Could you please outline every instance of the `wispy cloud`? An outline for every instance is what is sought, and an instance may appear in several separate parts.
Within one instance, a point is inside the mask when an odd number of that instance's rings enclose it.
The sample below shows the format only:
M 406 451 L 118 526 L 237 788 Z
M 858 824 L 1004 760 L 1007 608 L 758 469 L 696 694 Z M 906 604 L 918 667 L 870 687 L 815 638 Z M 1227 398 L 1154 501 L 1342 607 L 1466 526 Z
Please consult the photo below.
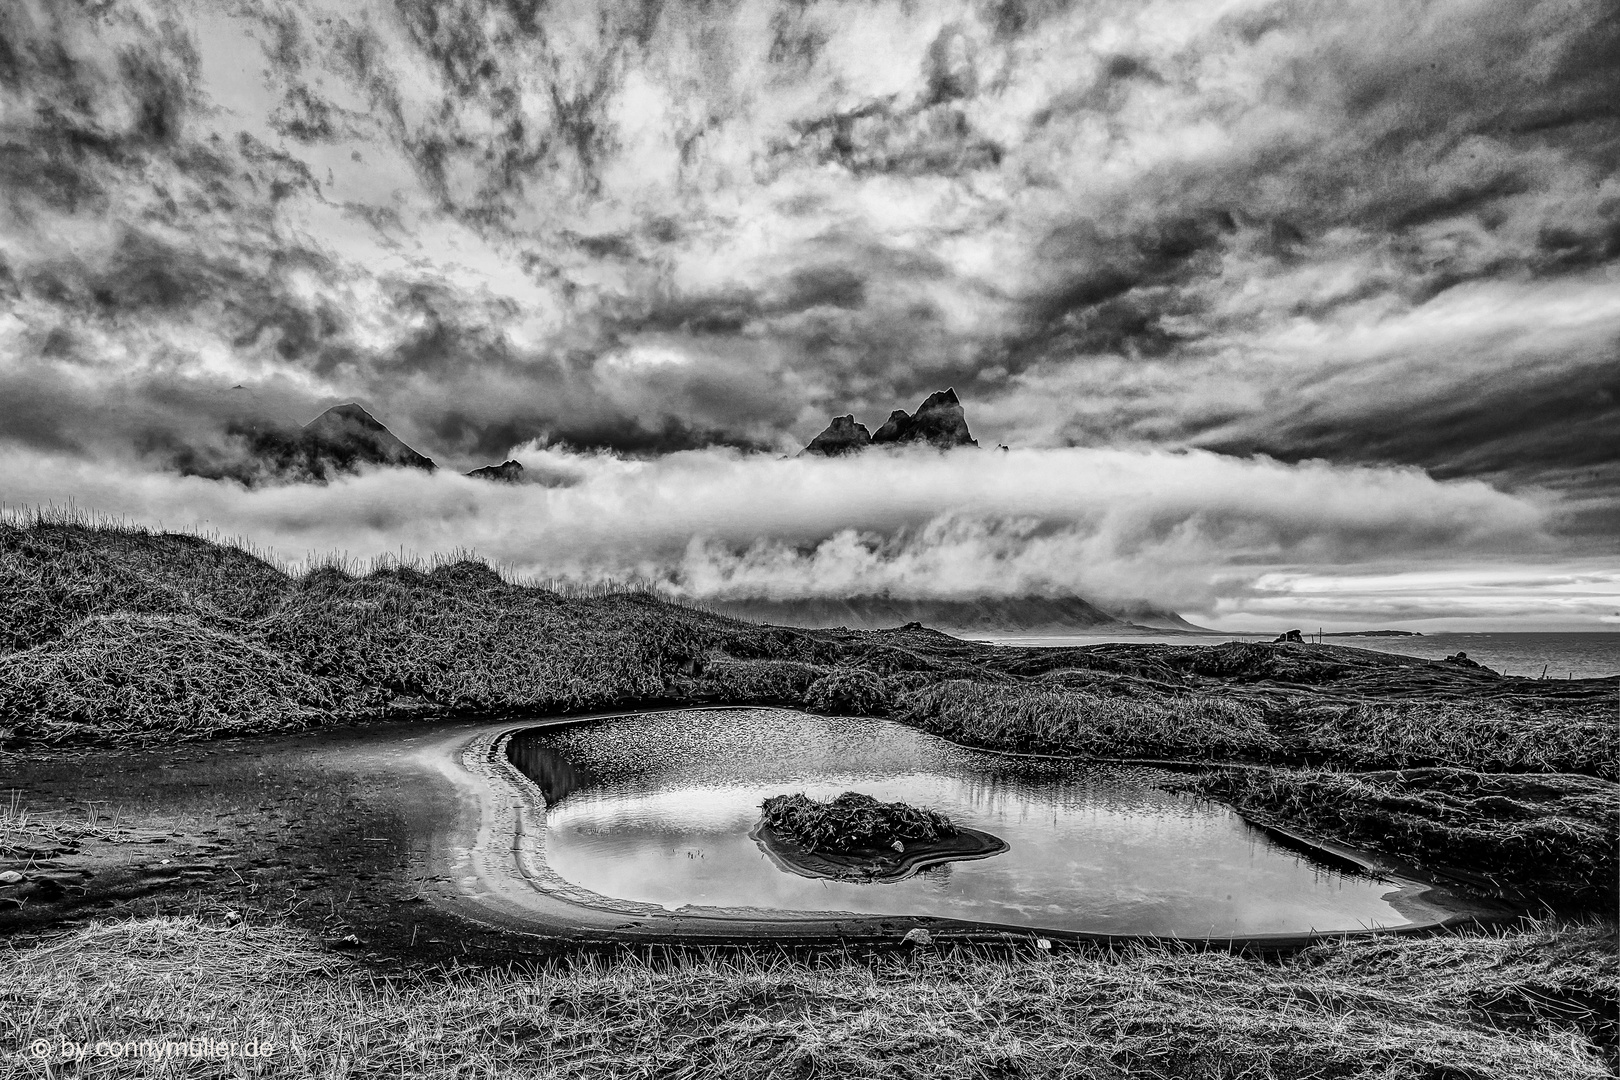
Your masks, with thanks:
M 1313 570 L 1281 571 L 1226 581 L 1220 588 L 1231 591 L 1214 604 L 1213 619 L 1227 629 L 1271 629 L 1282 619 L 1297 623 L 1360 628 L 1400 625 L 1439 629 L 1511 628 L 1521 631 L 1539 630 L 1602 629 L 1620 624 L 1620 573 L 1610 561 L 1564 559 L 1527 563 L 1510 560 L 1480 563 L 1465 557 L 1442 566 L 1392 569 L 1371 568 L 1336 574 Z

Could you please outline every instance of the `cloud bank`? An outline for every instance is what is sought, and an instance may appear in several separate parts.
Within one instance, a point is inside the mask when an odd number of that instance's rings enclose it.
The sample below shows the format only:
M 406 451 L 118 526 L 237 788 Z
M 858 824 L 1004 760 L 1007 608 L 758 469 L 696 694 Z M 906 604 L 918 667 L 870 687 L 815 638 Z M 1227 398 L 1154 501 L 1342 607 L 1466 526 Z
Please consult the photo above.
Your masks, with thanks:
M 1325 610 L 1314 598 L 1333 592 L 1320 582 L 1429 573 L 1445 567 L 1509 566 L 1521 593 L 1534 581 L 1568 584 L 1567 554 L 1547 527 L 1555 517 L 1547 500 L 1502 493 L 1479 481 L 1436 481 L 1417 469 L 1300 464 L 1191 452 L 1066 449 L 989 452 L 876 451 L 856 459 L 779 458 L 719 449 L 675 453 L 648 460 L 529 447 L 529 484 L 499 485 L 445 473 L 381 470 L 319 486 L 257 488 L 84 463 L 27 450 L 0 454 L 5 489 L 24 504 L 72 494 L 80 505 L 139 520 L 251 539 L 285 559 L 427 555 L 471 548 L 520 575 L 596 580 L 642 578 L 687 598 L 846 596 L 883 593 L 903 597 L 1079 595 L 1107 604 L 1145 601 L 1238 624 L 1248 614 L 1266 623 Z M 1338 621 L 1473 615 L 1437 606 L 1438 588 L 1399 611 L 1381 599 L 1359 606 L 1352 590 L 1335 598 Z M 1594 625 L 1614 601 L 1597 587 L 1550 598 L 1517 614 Z

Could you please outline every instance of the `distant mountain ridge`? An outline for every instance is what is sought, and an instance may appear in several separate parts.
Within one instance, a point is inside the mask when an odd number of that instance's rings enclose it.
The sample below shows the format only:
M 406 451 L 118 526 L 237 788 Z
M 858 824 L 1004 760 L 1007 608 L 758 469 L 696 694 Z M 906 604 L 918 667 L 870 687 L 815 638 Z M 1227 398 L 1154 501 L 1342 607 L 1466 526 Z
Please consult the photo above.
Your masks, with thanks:
M 874 434 L 850 414 L 833 418 L 828 427 L 811 440 L 801 453 L 816 456 L 840 456 L 859 452 L 873 445 L 924 443 L 942 450 L 978 446 L 967 425 L 964 409 L 952 387 L 928 396 L 912 414 L 900 409 L 894 410 Z
M 509 459 L 498 465 L 491 465 L 475 469 L 465 474 L 470 477 L 505 483 L 522 483 L 524 466 L 515 459 Z
M 706 601 L 706 605 L 721 613 L 748 620 L 809 629 L 844 627 L 855 629 L 883 629 L 915 622 L 940 629 L 972 633 L 1042 633 L 1053 634 L 1099 632 L 1137 633 L 1156 629 L 1198 633 L 1208 633 L 1174 613 L 1140 605 L 1129 610 L 1133 618 L 1106 611 L 1079 597 L 985 597 L 961 599 L 912 599 L 870 595 L 839 598 L 818 597 L 789 599 L 739 598 Z
M 1219 632 L 1192 623 L 1174 611 L 1143 603 L 1122 607 L 1111 608 L 1113 616 L 1134 625 L 1150 629 L 1199 634 L 1215 634 Z
M 301 428 L 255 420 L 233 422 L 226 429 L 232 449 L 185 448 L 175 453 L 172 464 L 183 474 L 235 480 L 250 486 L 266 483 L 323 482 L 367 468 L 409 468 L 436 472 L 436 463 L 404 442 L 358 403 L 348 402 L 330 407 Z M 878 445 L 926 444 L 942 450 L 978 446 L 967 425 L 964 410 L 952 387 L 928 395 L 913 414 L 896 408 L 874 434 L 850 415 L 835 418 L 802 452 L 816 456 L 840 456 Z M 514 459 L 468 471 L 470 477 L 504 483 L 523 483 L 523 465 Z

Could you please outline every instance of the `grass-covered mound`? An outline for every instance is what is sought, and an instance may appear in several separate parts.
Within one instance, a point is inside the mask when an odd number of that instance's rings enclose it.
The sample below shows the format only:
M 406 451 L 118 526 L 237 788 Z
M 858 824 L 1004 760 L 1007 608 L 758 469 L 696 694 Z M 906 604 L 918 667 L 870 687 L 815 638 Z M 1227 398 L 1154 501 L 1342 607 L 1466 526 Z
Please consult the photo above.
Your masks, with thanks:
M 1207 692 L 1175 695 L 1147 689 L 1128 695 L 1087 688 L 1056 686 L 1045 683 L 991 683 L 969 680 L 952 680 L 921 687 L 904 697 L 899 719 L 956 742 L 1023 752 L 1129 757 L 1200 759 L 1213 757 L 1263 760 L 1281 751 L 1282 743 L 1267 727 L 1263 708 L 1256 702 L 1232 699 Z
M 1243 761 L 1283 765 L 1326 765 L 1365 769 L 1452 766 L 1482 771 L 1583 774 L 1613 780 L 1620 775 L 1620 739 L 1615 738 L 1618 680 L 1585 680 L 1574 685 L 1506 679 L 1425 699 L 1396 694 L 1402 669 L 1384 670 L 1385 693 L 1371 697 L 1338 687 L 1278 687 L 1198 678 L 1181 687 L 1146 677 L 1070 669 L 1023 680 L 950 679 L 922 683 L 897 698 L 895 718 L 960 743 L 1001 750 L 1108 757 Z
M 468 712 L 569 712 L 698 701 L 800 702 L 808 686 L 834 668 L 840 646 L 801 632 L 756 627 L 635 592 L 578 597 L 509 581 L 472 558 L 420 567 L 385 565 L 363 574 L 332 565 L 299 574 L 242 550 L 189 536 L 47 518 L 28 522 L 0 521 L 0 745 L 155 740 L 253 733 L 370 717 Z
M 1258 820 L 1283 823 L 1472 879 L 1476 884 L 1513 898 L 1536 897 L 1613 911 L 1620 874 L 1620 804 L 1613 784 L 1577 775 L 1484 774 L 1460 769 L 1423 769 L 1362 773 L 1311 770 L 1243 770 L 1210 771 L 1193 782 L 1194 789 L 1231 804 Z
M 344 699 L 359 700 L 355 686 L 310 675 L 294 661 L 261 642 L 197 620 L 193 615 L 91 615 L 59 637 L 35 648 L 0 658 L 0 717 L 8 718 L 12 737 L 47 743 L 73 741 L 87 731 L 108 740 L 163 730 L 175 738 L 296 730 L 340 711 Z
M 801 793 L 769 797 L 762 803 L 763 822 L 777 834 L 793 841 L 808 852 L 854 853 L 893 848 L 895 844 L 931 843 L 958 835 L 959 829 L 945 814 L 899 802 L 886 803 L 859 792 L 847 791 L 824 803 Z
M 1007 850 L 1007 843 L 989 833 L 959 826 L 939 812 L 898 802 L 887 803 L 851 790 L 823 803 L 801 793 L 766 798 L 761 819 L 751 835 L 779 869 L 806 877 L 866 883 L 894 883 L 944 863 L 988 858 Z

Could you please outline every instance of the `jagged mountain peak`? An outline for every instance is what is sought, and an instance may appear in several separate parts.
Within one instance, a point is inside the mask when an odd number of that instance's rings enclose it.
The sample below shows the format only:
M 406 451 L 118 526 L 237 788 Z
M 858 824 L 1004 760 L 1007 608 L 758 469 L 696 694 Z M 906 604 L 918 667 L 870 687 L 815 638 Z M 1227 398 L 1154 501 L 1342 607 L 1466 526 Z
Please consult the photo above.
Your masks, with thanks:
M 855 421 L 852 413 L 833 418 L 829 425 L 808 444 L 802 453 L 825 456 L 839 456 L 863 450 L 872 443 L 871 434 L 865 426 Z
M 870 445 L 925 443 L 942 450 L 965 446 L 978 447 L 977 441 L 972 437 L 965 418 L 965 412 L 953 387 L 929 394 L 913 414 L 901 409 L 894 410 L 879 428 L 868 436 L 866 427 L 855 422 L 853 414 L 834 418 L 827 428 L 807 445 L 802 453 L 824 456 L 836 456 L 859 451 Z

